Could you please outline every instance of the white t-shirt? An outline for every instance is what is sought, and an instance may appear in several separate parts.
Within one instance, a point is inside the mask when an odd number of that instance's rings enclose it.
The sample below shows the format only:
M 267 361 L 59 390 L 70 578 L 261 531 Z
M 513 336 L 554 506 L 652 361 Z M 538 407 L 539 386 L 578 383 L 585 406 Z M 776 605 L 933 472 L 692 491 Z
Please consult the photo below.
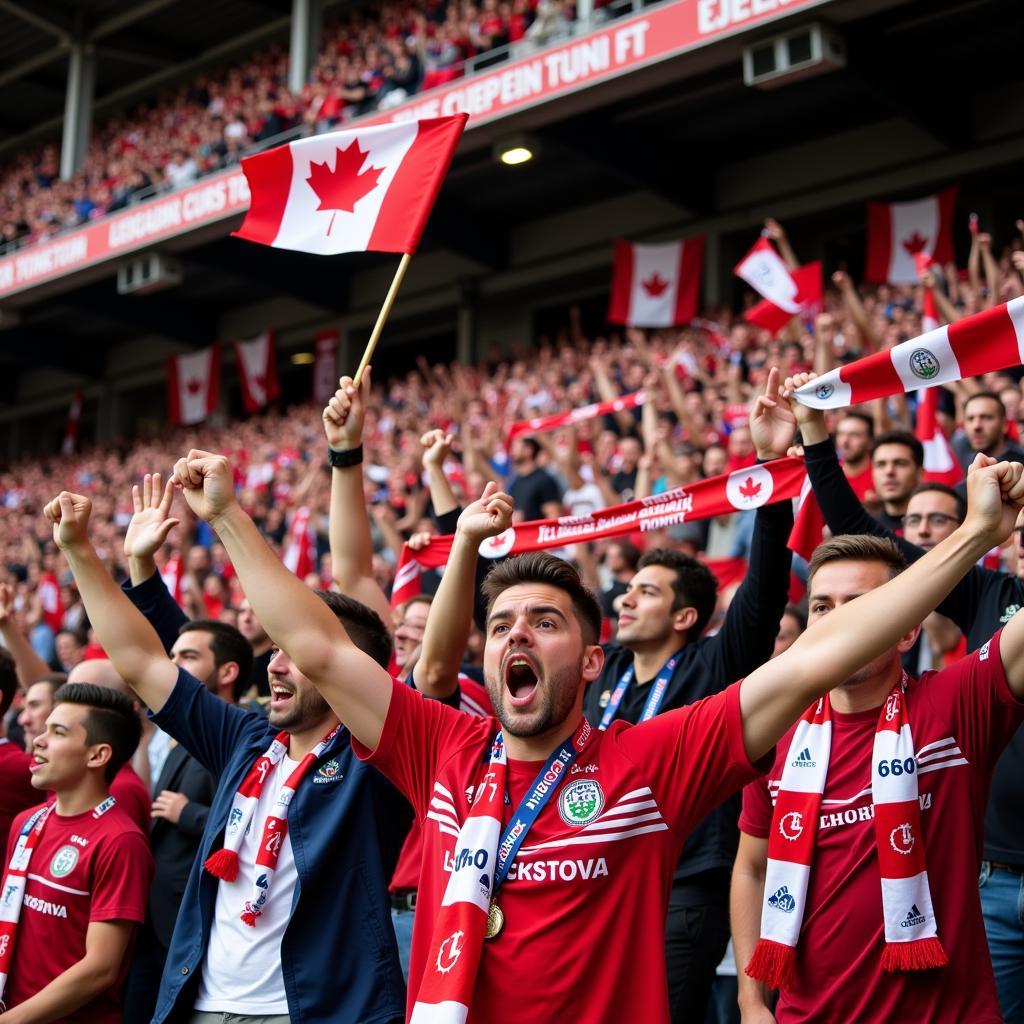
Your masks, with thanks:
M 281 847 L 269 898 L 254 928 L 244 924 L 240 917 L 254 890 L 257 851 L 265 821 L 283 784 L 300 763 L 285 756 L 278 765 L 275 773 L 264 788 L 239 852 L 239 874 L 234 882 L 219 881 L 210 940 L 203 966 L 195 1009 L 200 1011 L 258 1016 L 282 1015 L 289 1013 L 281 966 L 281 943 L 290 918 L 297 877 L 290 836 L 286 835 Z

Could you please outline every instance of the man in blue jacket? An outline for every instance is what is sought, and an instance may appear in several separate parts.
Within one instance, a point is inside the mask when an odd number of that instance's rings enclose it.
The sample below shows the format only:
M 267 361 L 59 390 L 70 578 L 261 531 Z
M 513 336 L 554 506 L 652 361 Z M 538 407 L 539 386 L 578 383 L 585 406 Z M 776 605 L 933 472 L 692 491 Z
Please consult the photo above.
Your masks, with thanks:
M 409 816 L 407 805 L 376 771 L 359 762 L 352 752 L 349 733 L 283 651 L 270 664 L 272 698 L 267 719 L 226 704 L 168 659 L 157 632 L 111 579 L 88 540 L 89 499 L 63 492 L 46 510 L 73 573 L 98 639 L 117 668 L 152 712 L 155 721 L 219 779 L 197 860 L 191 873 L 171 943 L 154 1020 L 220 1024 L 228 1013 L 233 1022 L 258 1024 L 388 1024 L 403 1017 L 404 990 L 387 900 L 387 880 Z M 321 595 L 362 650 L 386 667 L 390 654 L 390 636 L 377 615 L 359 603 L 334 593 Z

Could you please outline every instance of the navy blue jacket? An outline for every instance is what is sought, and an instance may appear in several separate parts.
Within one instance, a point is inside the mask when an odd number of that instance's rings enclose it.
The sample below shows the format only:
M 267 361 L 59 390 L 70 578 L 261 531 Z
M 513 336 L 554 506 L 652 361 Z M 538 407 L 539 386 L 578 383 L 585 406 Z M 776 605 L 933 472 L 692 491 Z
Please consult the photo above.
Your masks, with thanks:
M 343 727 L 298 789 L 289 810 L 289 831 L 298 877 L 291 918 L 281 946 L 282 970 L 292 1024 L 382 1024 L 404 1018 L 405 992 L 391 920 L 387 884 L 410 817 L 407 803 L 379 773 L 354 757 L 347 729 Z M 190 874 L 165 965 L 154 1023 L 185 1020 L 191 1013 L 213 921 L 217 880 L 201 869 L 202 862 L 223 843 L 223 833 L 237 788 L 257 757 L 265 753 L 276 732 L 264 716 L 226 704 L 185 671 L 180 670 L 177 686 L 154 720 L 219 780 L 195 863 Z M 158 576 L 127 592 L 145 610 L 164 639 L 173 638 L 182 615 Z

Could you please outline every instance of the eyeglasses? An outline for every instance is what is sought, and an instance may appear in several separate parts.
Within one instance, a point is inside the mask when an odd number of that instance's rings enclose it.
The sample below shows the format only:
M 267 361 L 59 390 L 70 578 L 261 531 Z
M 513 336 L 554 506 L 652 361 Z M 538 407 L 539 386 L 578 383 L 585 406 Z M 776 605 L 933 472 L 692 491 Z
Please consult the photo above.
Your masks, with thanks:
M 916 529 L 922 525 L 923 520 L 927 520 L 928 528 L 935 529 L 941 529 L 947 524 L 951 523 L 956 524 L 960 522 L 957 517 L 942 513 L 937 512 L 933 512 L 926 515 L 916 514 L 909 514 L 902 517 L 902 523 L 905 528 Z

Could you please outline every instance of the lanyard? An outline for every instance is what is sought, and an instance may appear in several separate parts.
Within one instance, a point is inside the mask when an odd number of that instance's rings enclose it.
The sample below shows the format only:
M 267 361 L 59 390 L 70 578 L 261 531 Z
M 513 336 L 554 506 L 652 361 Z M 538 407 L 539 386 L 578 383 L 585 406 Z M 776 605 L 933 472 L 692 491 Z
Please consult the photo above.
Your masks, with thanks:
M 656 715 L 663 701 L 670 680 L 682 652 L 681 650 L 670 657 L 656 678 L 640 718 L 640 722 L 647 721 Z M 602 731 L 606 730 L 616 715 L 626 691 L 634 678 L 635 667 L 632 663 L 621 677 L 612 694 L 598 727 Z
M 565 740 L 548 759 L 536 777 L 530 790 L 521 802 L 504 830 L 498 847 L 492 892 L 492 898 L 506 878 L 517 853 L 531 828 L 554 793 L 561 779 L 591 737 L 593 731 L 585 718 L 572 737 Z M 500 732 L 495 742 L 501 742 Z M 506 789 L 506 803 L 509 795 Z

